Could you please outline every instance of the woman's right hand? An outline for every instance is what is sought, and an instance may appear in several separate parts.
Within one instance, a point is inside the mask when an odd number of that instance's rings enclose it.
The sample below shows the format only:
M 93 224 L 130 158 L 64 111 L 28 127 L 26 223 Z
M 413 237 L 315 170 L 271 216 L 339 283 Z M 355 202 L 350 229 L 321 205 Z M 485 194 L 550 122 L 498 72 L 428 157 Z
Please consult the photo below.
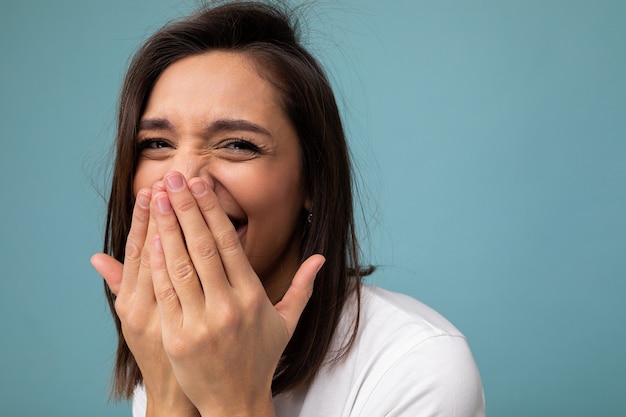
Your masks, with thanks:
M 161 322 L 153 287 L 150 266 L 150 250 L 152 238 L 156 232 L 156 223 L 151 219 L 150 210 L 151 190 L 141 190 L 137 194 L 130 231 L 126 243 L 124 264 L 103 253 L 95 254 L 91 259 L 92 265 L 103 277 L 116 297 L 115 310 L 121 322 L 123 335 L 141 371 L 147 395 L 147 416 L 200 416 L 195 407 L 181 389 L 175 377 L 168 359 L 164 351 L 161 332 Z

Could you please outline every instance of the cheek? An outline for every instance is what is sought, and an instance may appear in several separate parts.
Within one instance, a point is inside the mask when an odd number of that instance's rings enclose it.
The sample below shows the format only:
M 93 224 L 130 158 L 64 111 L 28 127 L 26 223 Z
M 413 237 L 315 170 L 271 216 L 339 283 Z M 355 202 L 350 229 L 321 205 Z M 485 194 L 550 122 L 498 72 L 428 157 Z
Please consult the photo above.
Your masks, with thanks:
M 304 200 L 302 191 L 299 183 L 288 181 L 283 178 L 266 179 L 269 181 L 256 182 L 256 186 L 249 185 L 246 192 L 240 187 L 240 198 L 235 197 L 248 218 L 248 228 L 243 247 L 252 266 L 265 284 L 269 283 L 272 279 L 274 268 L 280 265 L 288 270 L 298 262 L 298 256 L 299 238 L 295 233 L 304 208 Z
M 246 207 L 250 221 L 265 223 L 264 227 L 279 227 L 283 229 L 289 229 L 299 215 L 304 206 L 304 200 L 300 178 L 299 174 L 275 174 L 281 170 L 276 170 L 264 176 L 257 176 L 258 180 L 247 183 L 245 192 L 241 193 L 241 198 L 245 200 Z M 243 207 L 244 201 L 240 200 Z
M 160 170 L 158 164 L 150 163 L 153 161 L 146 161 L 140 163 L 135 174 L 133 184 L 133 192 L 135 197 L 140 190 L 146 188 L 151 188 L 154 183 L 162 179 L 162 178 L 165 173 Z

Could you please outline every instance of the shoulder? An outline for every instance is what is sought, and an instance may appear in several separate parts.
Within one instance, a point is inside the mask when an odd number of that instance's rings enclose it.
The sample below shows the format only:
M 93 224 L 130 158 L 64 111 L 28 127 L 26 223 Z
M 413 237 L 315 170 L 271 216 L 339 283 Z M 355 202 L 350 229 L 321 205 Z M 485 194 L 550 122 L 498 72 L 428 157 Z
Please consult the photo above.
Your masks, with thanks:
M 308 415 L 331 415 L 357 417 L 389 415 L 408 416 L 434 416 L 475 417 L 484 416 L 484 403 L 481 379 L 467 341 L 463 334 L 439 313 L 417 300 L 405 295 L 369 286 L 362 286 L 359 328 L 354 344 L 342 362 L 324 367 L 305 395 L 301 416 Z M 349 334 L 356 303 L 354 298 L 345 311 L 345 319 L 338 328 L 337 338 L 341 341 Z M 316 409 L 315 413 L 308 413 L 310 409 Z
M 413 410 L 415 415 L 477 416 L 485 414 L 481 379 L 466 338 L 458 329 L 439 313 L 417 300 L 406 295 L 387 291 L 377 287 L 363 286 L 362 299 L 360 342 L 356 349 L 370 358 L 370 363 L 365 365 L 370 376 L 361 382 L 367 394 L 361 398 L 357 406 L 364 411 L 362 415 L 385 415 L 390 412 L 390 408 Z
M 377 326 L 382 325 L 381 329 L 386 331 L 403 330 L 411 332 L 411 340 L 417 342 L 435 336 L 444 336 L 442 335 L 464 337 L 460 331 L 439 313 L 423 303 L 407 295 L 388 291 L 378 287 L 363 285 L 361 292 L 361 318 L 364 322 L 365 330 L 373 330 Z
M 377 287 L 362 286 L 359 322 L 359 331 L 355 345 L 355 349 L 371 358 L 383 357 L 387 359 L 394 357 L 399 357 L 411 351 L 428 350 L 428 346 L 435 343 L 441 344 L 446 343 L 456 346 L 467 346 L 465 336 L 452 324 L 440 314 L 420 301 L 403 294 L 391 292 Z M 351 306 L 346 309 L 346 320 L 339 328 L 340 333 L 346 333 L 350 325 L 349 323 L 356 310 L 354 300 Z M 434 341 L 440 339 L 439 343 Z

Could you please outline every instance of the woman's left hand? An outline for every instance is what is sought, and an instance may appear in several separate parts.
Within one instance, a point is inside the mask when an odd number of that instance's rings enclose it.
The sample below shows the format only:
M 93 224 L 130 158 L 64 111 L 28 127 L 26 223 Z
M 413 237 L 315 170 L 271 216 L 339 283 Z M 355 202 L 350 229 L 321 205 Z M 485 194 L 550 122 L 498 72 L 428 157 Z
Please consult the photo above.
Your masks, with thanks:
M 204 416 L 216 415 L 274 415 L 271 386 L 274 373 L 282 353 L 291 337 L 301 314 L 311 295 L 315 276 L 325 260 L 320 254 L 310 257 L 299 268 L 282 300 L 274 306 L 270 301 L 260 280 L 251 266 L 241 245 L 235 229 L 208 183 L 200 178 L 191 179 L 187 185 L 181 173 L 171 172 L 153 189 L 151 209 L 156 220 L 158 233 L 152 241 L 151 266 L 154 290 L 161 316 L 163 344 L 177 379 L 184 392 Z

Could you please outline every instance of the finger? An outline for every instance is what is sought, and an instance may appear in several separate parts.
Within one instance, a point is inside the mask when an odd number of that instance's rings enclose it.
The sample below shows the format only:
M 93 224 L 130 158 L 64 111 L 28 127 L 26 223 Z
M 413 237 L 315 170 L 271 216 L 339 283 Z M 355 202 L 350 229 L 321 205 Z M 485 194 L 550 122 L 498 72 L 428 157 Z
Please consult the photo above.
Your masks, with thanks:
M 193 262 L 189 254 L 188 247 L 193 245 L 190 241 L 186 243 L 180 224 L 167 193 L 158 190 L 153 198 L 153 211 L 156 222 L 166 266 L 169 278 L 184 310 L 196 311 L 203 311 L 204 305 L 204 294 Z M 195 230 L 193 234 L 202 233 Z
M 123 268 L 123 264 L 118 261 L 114 258 L 104 253 L 97 253 L 92 256 L 90 260 L 91 264 L 96 270 L 106 281 L 113 294 L 117 295 L 122 281 Z
M 170 172 L 165 177 L 165 182 L 170 200 L 186 242 L 188 252 L 205 292 L 214 294 L 228 289 L 229 285 L 214 239 L 195 199 L 181 174 L 176 172 Z
M 137 284 L 137 277 L 141 262 L 141 258 L 147 232 L 150 215 L 149 210 L 151 192 L 146 189 L 141 189 L 137 195 L 133 211 L 131 227 L 126 241 L 124 263 L 122 282 L 120 283 L 119 291 L 134 291 Z
M 280 302 L 275 305 L 275 308 L 282 317 L 284 321 L 290 338 L 291 338 L 301 315 L 312 294 L 315 277 L 325 262 L 325 258 L 321 255 L 313 255 L 304 261 L 296 273 L 292 281 L 290 286 Z
M 175 325 L 181 326 L 182 310 L 181 303 L 174 287 L 168 273 L 164 252 L 160 238 L 157 233 L 152 239 L 151 246 L 150 265 L 151 267 L 154 292 L 159 309 L 163 325 L 170 329 Z
M 188 183 L 213 238 L 226 275 L 231 285 L 235 287 L 239 285 L 250 285 L 262 287 L 261 283 L 249 262 L 235 229 L 230 219 L 223 209 L 216 195 L 208 186 L 205 181 L 199 178 L 194 178 Z
M 152 277 L 152 273 L 150 264 L 152 241 L 153 237 L 157 234 L 157 225 L 152 213 L 150 213 L 147 231 L 144 240 L 139 268 L 137 274 L 135 290 L 135 302 L 144 306 L 148 306 L 156 302 L 154 292 Z

